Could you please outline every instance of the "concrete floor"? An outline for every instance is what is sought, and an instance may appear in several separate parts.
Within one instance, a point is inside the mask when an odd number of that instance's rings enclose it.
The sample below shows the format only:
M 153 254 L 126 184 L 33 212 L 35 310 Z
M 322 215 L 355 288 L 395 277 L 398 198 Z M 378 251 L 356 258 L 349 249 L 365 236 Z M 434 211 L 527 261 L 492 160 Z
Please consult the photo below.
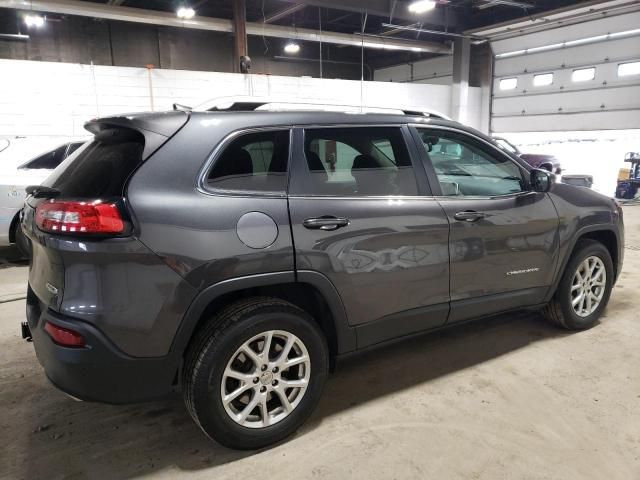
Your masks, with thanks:
M 178 397 L 162 402 L 129 406 L 112 406 L 73 402 L 47 383 L 31 346 L 19 337 L 19 323 L 23 318 L 24 300 L 0 302 L 0 477 L 5 478 L 45 479 L 122 478 L 268 478 L 459 479 L 640 479 L 640 207 L 626 207 L 627 243 L 625 267 L 601 325 L 582 333 L 568 334 L 547 325 L 537 314 L 513 314 L 400 343 L 347 362 L 330 378 L 318 411 L 296 436 L 275 448 L 253 453 L 230 451 L 209 441 L 190 420 Z M 26 266 L 0 268 L 0 295 L 19 297 L 25 284 Z

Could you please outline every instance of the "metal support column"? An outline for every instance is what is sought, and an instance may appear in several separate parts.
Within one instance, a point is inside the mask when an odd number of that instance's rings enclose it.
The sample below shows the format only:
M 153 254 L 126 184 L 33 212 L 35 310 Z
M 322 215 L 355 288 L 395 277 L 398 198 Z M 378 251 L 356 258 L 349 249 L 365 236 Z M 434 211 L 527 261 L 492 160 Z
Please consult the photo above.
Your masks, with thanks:
M 246 7 L 245 0 L 233 0 L 233 15 L 234 37 L 234 72 L 240 72 L 240 57 L 248 55 L 246 24 Z

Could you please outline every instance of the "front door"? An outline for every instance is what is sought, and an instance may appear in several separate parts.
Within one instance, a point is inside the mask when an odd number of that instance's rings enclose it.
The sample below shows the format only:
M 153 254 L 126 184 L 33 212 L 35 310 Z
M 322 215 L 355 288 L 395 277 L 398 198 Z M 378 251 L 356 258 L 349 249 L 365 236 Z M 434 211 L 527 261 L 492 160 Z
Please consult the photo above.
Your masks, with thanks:
M 329 278 L 341 297 L 350 325 L 356 327 L 359 347 L 445 324 L 449 308 L 449 260 L 448 245 L 449 223 L 443 209 L 429 193 L 424 168 L 415 169 L 417 150 L 406 126 L 375 127 L 369 126 L 336 127 L 296 129 L 289 193 L 289 205 L 296 256 L 296 269 L 300 277 L 307 271 L 319 272 Z
M 534 305 L 542 301 L 552 280 L 557 260 L 558 234 L 558 219 L 556 211 L 547 194 L 529 191 L 525 168 L 483 139 L 461 131 L 432 128 L 416 128 L 413 132 L 419 146 L 423 147 L 423 158 L 433 189 L 451 224 L 449 244 L 451 260 L 451 311 L 449 323 L 522 306 Z

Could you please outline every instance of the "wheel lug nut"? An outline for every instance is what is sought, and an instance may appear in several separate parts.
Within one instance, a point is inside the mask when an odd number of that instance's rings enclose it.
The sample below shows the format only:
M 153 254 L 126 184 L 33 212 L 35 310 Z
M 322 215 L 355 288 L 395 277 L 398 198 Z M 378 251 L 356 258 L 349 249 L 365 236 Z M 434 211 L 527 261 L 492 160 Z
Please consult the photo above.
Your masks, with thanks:
M 262 365 L 261 368 L 262 371 L 264 371 L 268 368 L 267 367 L 266 365 Z
M 279 370 L 277 366 L 275 367 L 274 367 L 272 371 L 273 373 L 277 373 Z
M 267 389 L 266 386 L 262 386 L 260 389 L 261 394 L 262 393 L 266 392 Z
M 274 387 L 278 385 L 278 381 L 277 380 L 273 380 L 272 382 L 272 386 L 274 386 Z
M 257 377 L 256 376 L 253 380 L 253 383 L 256 384 L 259 382 L 259 378 Z

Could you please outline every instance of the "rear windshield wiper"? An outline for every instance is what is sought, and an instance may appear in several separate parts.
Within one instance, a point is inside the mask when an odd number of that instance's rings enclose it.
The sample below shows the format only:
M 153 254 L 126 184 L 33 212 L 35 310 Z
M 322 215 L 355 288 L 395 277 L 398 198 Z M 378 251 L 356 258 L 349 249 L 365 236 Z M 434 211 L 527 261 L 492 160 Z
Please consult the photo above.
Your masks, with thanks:
M 35 198 L 54 198 L 60 195 L 61 192 L 57 189 L 50 187 L 39 185 L 32 185 L 25 188 L 26 192 L 31 195 Z

